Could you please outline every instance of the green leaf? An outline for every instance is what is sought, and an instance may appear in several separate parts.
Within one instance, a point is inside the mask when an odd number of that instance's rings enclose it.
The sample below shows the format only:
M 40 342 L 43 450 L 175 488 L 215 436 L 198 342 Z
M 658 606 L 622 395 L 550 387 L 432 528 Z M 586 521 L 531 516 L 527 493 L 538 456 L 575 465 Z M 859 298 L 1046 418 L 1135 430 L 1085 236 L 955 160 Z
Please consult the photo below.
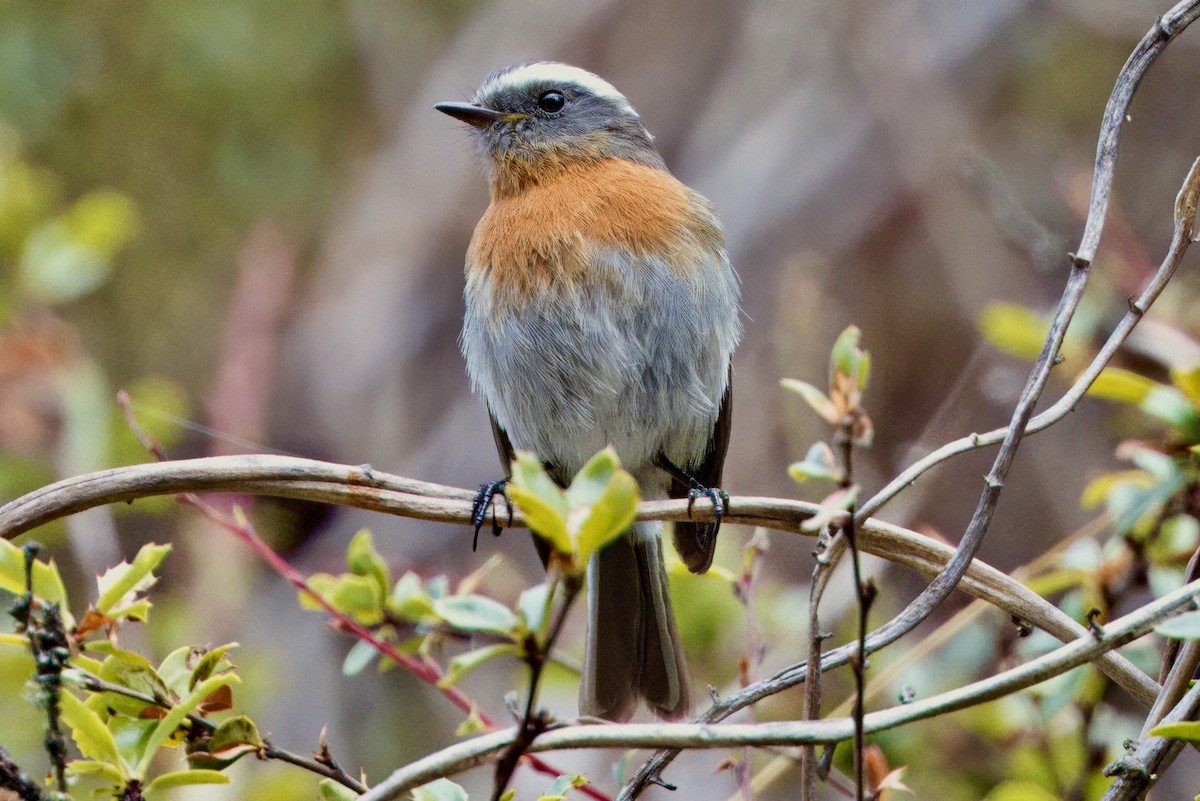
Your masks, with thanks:
M 238 716 L 222 722 L 203 745 L 202 749 L 189 754 L 189 761 L 195 768 L 224 769 L 245 755 L 256 753 L 262 748 L 264 744 L 255 723 L 246 716 Z
M 423 623 L 433 615 L 433 600 L 417 574 L 410 571 L 405 573 L 396 583 L 386 603 L 387 609 L 391 614 L 403 620 L 415 623 Z
M 484 721 L 477 706 L 472 704 L 469 714 L 456 728 L 454 734 L 458 737 L 466 737 L 481 734 L 489 731 L 489 727 Z
M 834 378 L 839 374 L 854 378 L 855 384 L 860 391 L 866 388 L 870 370 L 870 359 L 868 354 L 860 348 L 861 332 L 856 326 L 850 325 L 840 333 L 831 350 L 830 371 L 830 386 L 836 386 L 838 382 Z
M 790 465 L 788 469 L 789 476 L 798 483 L 802 483 L 810 478 L 823 479 L 837 482 L 842 480 L 842 471 L 838 468 L 833 451 L 826 443 L 818 442 L 812 445 L 803 460 Z
M 1159 385 L 1152 389 L 1143 400 L 1141 404 L 1141 409 L 1148 414 L 1157 418 L 1177 428 L 1186 428 L 1195 424 L 1199 411 L 1178 389 Z
M 444 688 L 454 685 L 469 673 L 489 661 L 504 655 L 521 656 L 522 652 L 520 648 L 515 645 L 502 643 L 483 647 L 466 652 L 455 657 L 451 661 L 446 675 L 437 682 L 438 686 Z
M 506 486 L 506 492 L 525 514 L 527 524 L 534 533 L 547 540 L 556 551 L 565 554 L 571 554 L 575 551 L 567 527 L 568 504 L 564 492 L 549 476 L 535 455 L 526 451 L 519 451 L 512 465 L 512 475 Z
M 106 572 L 98 581 L 101 595 L 93 606 L 101 614 L 109 615 L 111 611 L 126 595 L 135 591 L 143 591 L 153 584 L 155 580 L 152 573 L 172 549 L 171 545 L 157 545 L 152 543 L 144 546 L 139 550 L 132 563 L 122 563 Z
M 324 573 L 318 573 L 309 577 L 308 584 L 311 590 L 316 593 L 338 611 L 349 615 L 365 625 L 374 625 L 384 620 L 383 603 L 384 595 L 375 579 L 370 577 L 351 574 L 343 574 L 336 576 Z M 321 605 L 302 590 L 299 595 L 302 608 L 322 610 Z
M 492 599 L 477 594 L 467 596 L 453 596 L 437 599 L 433 605 L 435 613 L 446 623 L 453 628 L 465 632 L 475 632 L 484 631 L 512 635 L 518 623 L 516 615 L 507 607 Z
M 546 581 L 522 592 L 519 597 L 517 604 L 518 614 L 522 624 L 527 631 L 539 631 L 548 608 L 550 585 Z
M 319 801 L 354 801 L 361 796 L 358 794 L 341 784 L 331 779 L 325 779 L 318 783 L 318 795 Z
M 1173 639 L 1190 640 L 1200 640 L 1200 610 L 1183 613 L 1162 622 L 1155 627 L 1155 631 L 1162 636 Z
M 204 653 L 193 669 L 186 689 L 191 690 L 199 683 L 211 677 L 214 673 L 231 669 L 233 665 L 224 657 L 228 651 L 238 646 L 236 642 L 223 645 Z
M 468 796 L 462 787 L 448 780 L 442 778 L 416 788 L 412 792 L 413 801 L 468 801 Z
M 800 395 L 804 401 L 811 406 L 823 420 L 832 425 L 836 425 L 840 419 L 840 415 L 833 403 L 821 390 L 809 383 L 795 379 L 786 378 L 781 380 L 781 386 Z
M 7 540 L 0 538 L 0 588 L 16 595 L 24 594 L 26 588 L 25 559 L 23 550 Z M 32 567 L 33 583 L 33 592 L 36 597 L 51 603 L 58 603 L 65 613 L 67 596 L 65 585 L 53 560 L 46 562 L 35 560 Z
M 638 489 L 636 481 L 628 472 L 622 470 L 615 450 L 609 447 L 594 455 L 574 478 L 566 494 L 570 509 L 568 516 L 568 527 L 576 544 L 574 551 L 575 561 L 582 569 L 593 554 L 623 534 L 634 520 L 638 501 Z
M 157 777 L 146 785 L 144 792 L 148 799 L 156 794 L 172 788 L 188 785 L 211 784 L 227 784 L 231 781 L 229 777 L 220 771 L 205 769 L 191 769 L 167 773 Z
M 77 759 L 69 762 L 66 767 L 67 774 L 71 776 L 89 776 L 99 778 L 115 785 L 125 784 L 126 777 L 123 771 L 108 763 L 92 760 Z
M 126 779 L 125 767 L 120 758 L 117 744 L 113 734 L 104 723 L 98 714 L 89 709 L 71 693 L 65 691 L 60 697 L 62 718 L 71 730 L 72 737 L 83 756 L 89 759 L 112 766 L 120 771 L 122 780 Z
M 1162 724 L 1152 729 L 1149 733 L 1152 736 L 1195 742 L 1200 742 L 1200 721 L 1181 721 Z
M 537 801 L 564 801 L 567 792 L 572 789 L 577 789 L 587 784 L 587 779 L 581 774 L 571 775 L 565 774 L 557 777 Z
M 140 718 L 119 714 L 109 716 L 106 724 L 114 736 L 123 764 L 134 765 L 141 759 L 144 754 L 150 737 L 157 724 L 157 720 L 153 718 Z
M 1010 355 L 1026 360 L 1034 360 L 1040 352 L 1050 325 L 1042 316 L 1025 307 L 1003 303 L 993 303 L 985 307 L 978 319 L 978 327 L 983 337 L 999 350 Z
M 1128 370 L 1108 366 L 1097 377 L 1087 391 L 1088 395 L 1132 406 L 1140 406 L 1151 392 L 1160 385 L 1146 377 Z
M 165 717 L 156 726 L 147 743 L 147 749 L 138 763 L 135 772 L 136 777 L 141 778 L 145 777 L 155 753 L 167 740 L 191 713 L 211 695 L 218 690 L 239 682 L 238 676 L 231 674 L 224 674 L 209 679 L 199 684 L 192 693 L 169 710 Z
M 342 672 L 347 677 L 356 675 L 369 666 L 379 653 L 372 644 L 364 640 L 357 640 L 348 651 L 343 661 Z
M 1170 374 L 1172 382 L 1194 406 L 1200 406 L 1200 366 L 1196 366 L 1190 369 L 1172 368 Z
M 150 662 L 139 654 L 115 648 L 104 660 L 97 673 L 98 677 L 106 681 L 154 698 L 169 700 L 173 697 L 170 690 Z M 104 692 L 99 695 L 105 706 L 124 714 L 137 717 L 151 704 L 116 693 Z
M 391 586 L 390 571 L 386 562 L 375 548 L 371 532 L 363 527 L 354 535 L 348 548 L 347 557 L 347 563 L 351 572 L 358 575 L 371 577 L 378 583 L 381 596 L 386 596 Z

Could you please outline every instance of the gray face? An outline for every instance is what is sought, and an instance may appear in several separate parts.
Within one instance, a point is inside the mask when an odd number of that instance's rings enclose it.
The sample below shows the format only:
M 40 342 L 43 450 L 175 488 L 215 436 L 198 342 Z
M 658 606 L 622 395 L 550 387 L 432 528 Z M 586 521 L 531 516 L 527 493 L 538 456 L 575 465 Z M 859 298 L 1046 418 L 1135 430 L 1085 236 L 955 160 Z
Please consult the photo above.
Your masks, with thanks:
M 539 62 L 506 67 L 495 71 L 486 78 L 475 97 L 473 107 L 462 104 L 438 104 L 439 109 L 475 127 L 485 155 L 501 160 L 532 160 L 549 157 L 563 159 L 623 158 L 662 168 L 662 160 L 653 148 L 652 139 L 628 101 L 608 83 L 584 70 L 555 63 Z

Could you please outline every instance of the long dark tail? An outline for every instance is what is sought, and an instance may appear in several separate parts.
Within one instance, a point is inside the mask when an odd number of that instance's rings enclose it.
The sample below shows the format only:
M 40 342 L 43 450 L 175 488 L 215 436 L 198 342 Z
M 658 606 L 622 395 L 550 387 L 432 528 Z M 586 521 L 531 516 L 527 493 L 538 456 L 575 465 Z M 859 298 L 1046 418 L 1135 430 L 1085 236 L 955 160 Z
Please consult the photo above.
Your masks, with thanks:
M 589 596 L 588 601 L 589 625 L 580 698 L 581 713 L 618 721 L 628 720 L 634 712 L 639 698 L 643 699 L 659 718 L 679 718 L 689 711 L 687 671 L 667 590 L 667 579 L 660 538 L 660 523 L 642 523 L 594 556 L 588 570 Z

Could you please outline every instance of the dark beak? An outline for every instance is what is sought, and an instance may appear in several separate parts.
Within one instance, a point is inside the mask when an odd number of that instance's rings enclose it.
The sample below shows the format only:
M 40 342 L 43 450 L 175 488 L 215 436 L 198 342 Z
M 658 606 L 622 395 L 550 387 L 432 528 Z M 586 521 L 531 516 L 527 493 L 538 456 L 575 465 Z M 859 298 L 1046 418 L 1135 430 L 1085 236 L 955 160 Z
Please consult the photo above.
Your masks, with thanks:
M 502 113 L 476 104 L 452 102 L 435 103 L 435 109 L 470 125 L 481 129 L 489 126 L 506 115 Z

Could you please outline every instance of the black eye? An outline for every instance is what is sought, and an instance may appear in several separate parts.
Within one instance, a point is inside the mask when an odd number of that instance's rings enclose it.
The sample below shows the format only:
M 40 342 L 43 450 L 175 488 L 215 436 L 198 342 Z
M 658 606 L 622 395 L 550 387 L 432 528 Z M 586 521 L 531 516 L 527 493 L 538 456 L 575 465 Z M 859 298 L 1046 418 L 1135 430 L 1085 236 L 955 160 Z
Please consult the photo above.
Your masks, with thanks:
M 556 113 L 562 110 L 565 105 L 566 99 L 564 95 L 560 92 L 555 90 L 548 90 L 539 95 L 537 102 L 538 108 L 543 111 L 549 113 Z

